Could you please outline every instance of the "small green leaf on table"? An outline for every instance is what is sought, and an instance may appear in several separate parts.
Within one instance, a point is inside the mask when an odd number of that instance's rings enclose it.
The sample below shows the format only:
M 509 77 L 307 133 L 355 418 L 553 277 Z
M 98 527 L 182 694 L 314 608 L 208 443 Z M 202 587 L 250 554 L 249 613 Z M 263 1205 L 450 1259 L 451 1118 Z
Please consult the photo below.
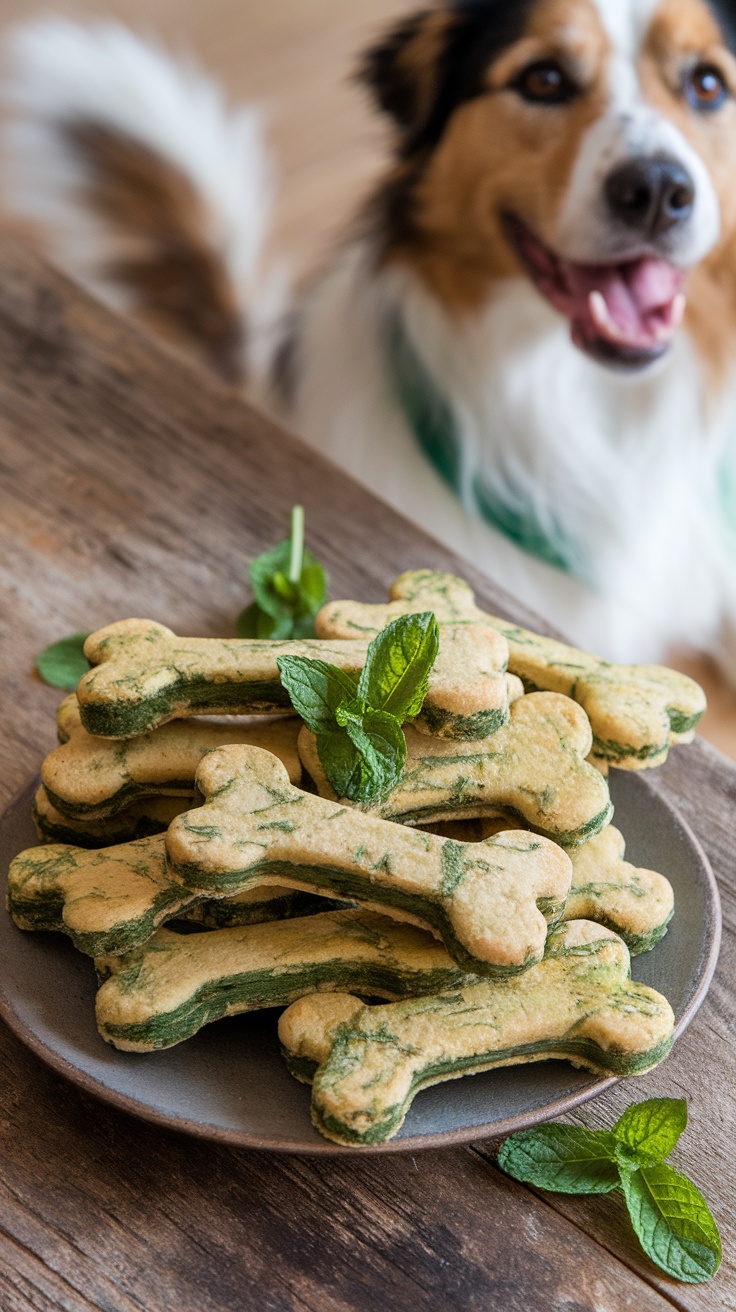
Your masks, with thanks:
M 36 659 L 36 668 L 43 681 L 52 686 L 68 691 L 74 691 L 83 675 L 91 668 L 83 652 L 84 642 L 90 636 L 88 632 L 78 632 L 56 642 L 47 647 Z
M 669 1156 L 687 1125 L 687 1104 L 685 1099 L 662 1098 L 649 1100 L 629 1106 L 611 1130 L 618 1142 L 633 1151 L 637 1164 L 646 1165 L 650 1160 L 660 1161 Z
M 499 1164 L 503 1170 L 518 1180 L 549 1191 L 577 1194 L 607 1193 L 619 1187 L 619 1174 L 616 1161 L 616 1141 L 612 1133 L 592 1131 L 586 1128 L 553 1123 L 540 1126 L 531 1131 L 515 1135 L 505 1141 L 499 1153 Z
M 716 1223 L 701 1192 L 686 1176 L 665 1162 L 688 1123 L 686 1100 L 662 1098 L 631 1105 L 611 1129 L 598 1131 L 553 1123 L 511 1136 L 502 1146 L 498 1159 L 500 1168 L 519 1181 L 547 1190 L 573 1194 L 608 1193 L 618 1188 L 623 1192 L 632 1225 L 644 1251 L 667 1274 L 685 1283 L 703 1283 L 717 1272 L 722 1256 L 721 1242 Z
M 674 1278 L 686 1283 L 701 1283 L 711 1278 L 717 1270 L 722 1256 L 720 1236 L 705 1199 L 695 1185 L 684 1175 L 666 1163 L 662 1162 L 621 1174 L 621 1185 L 634 1229 L 644 1250 L 658 1266 Z

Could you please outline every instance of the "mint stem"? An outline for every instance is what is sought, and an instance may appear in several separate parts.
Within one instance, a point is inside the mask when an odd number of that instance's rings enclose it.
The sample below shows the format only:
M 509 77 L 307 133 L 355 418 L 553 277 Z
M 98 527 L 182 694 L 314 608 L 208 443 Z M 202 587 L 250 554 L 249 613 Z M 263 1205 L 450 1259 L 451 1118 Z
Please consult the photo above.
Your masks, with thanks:
M 289 581 L 293 584 L 298 584 L 301 578 L 303 563 L 305 520 L 304 507 L 296 505 L 292 509 L 291 532 L 291 549 L 289 569 Z

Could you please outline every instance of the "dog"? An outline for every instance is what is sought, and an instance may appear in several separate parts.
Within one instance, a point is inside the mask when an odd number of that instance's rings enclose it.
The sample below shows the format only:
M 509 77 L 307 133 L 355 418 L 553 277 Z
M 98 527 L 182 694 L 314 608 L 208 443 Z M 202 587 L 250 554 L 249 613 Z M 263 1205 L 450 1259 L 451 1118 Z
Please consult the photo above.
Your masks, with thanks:
M 402 19 L 363 57 L 358 76 L 393 127 L 393 157 L 330 261 L 284 309 L 279 276 L 262 259 L 272 183 L 257 108 L 229 111 L 218 88 L 192 67 L 177 64 L 121 27 L 48 20 L 20 29 L 13 37 L 6 189 L 9 206 L 44 227 L 56 258 L 109 302 L 142 314 L 153 327 L 198 348 L 209 364 L 232 382 L 242 378 L 309 443 L 497 581 L 579 644 L 615 661 L 659 661 L 675 643 L 709 651 L 736 682 L 736 0 L 440 0 Z

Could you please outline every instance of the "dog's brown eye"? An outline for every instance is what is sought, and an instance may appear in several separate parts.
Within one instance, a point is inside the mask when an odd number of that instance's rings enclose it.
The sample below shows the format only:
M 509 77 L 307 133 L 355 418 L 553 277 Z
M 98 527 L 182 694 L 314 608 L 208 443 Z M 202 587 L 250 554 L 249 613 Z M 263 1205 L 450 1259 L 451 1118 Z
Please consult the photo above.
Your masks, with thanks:
M 526 100 L 534 103 L 557 104 L 565 103 L 576 95 L 578 89 L 560 65 L 552 60 L 537 62 L 524 70 L 517 78 L 513 88 Z
M 711 65 L 701 63 L 688 76 L 686 87 L 687 98 L 693 107 L 702 110 L 716 110 L 724 103 L 728 93 L 724 80 L 718 69 Z

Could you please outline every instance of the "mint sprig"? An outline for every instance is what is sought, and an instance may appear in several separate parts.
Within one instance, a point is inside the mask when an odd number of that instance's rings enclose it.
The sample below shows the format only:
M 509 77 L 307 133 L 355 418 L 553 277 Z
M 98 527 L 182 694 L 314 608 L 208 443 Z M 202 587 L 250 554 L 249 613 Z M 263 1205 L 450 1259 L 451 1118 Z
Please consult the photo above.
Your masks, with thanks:
M 616 1142 L 614 1134 L 556 1123 L 543 1125 L 532 1131 L 515 1134 L 506 1140 L 499 1155 L 499 1163 L 503 1170 L 518 1180 L 552 1192 L 579 1194 L 608 1193 L 620 1185 L 615 1153 Z
M 677 1099 L 652 1099 L 630 1106 L 610 1130 L 598 1131 L 553 1123 L 510 1136 L 499 1151 L 499 1166 L 513 1178 L 542 1189 L 573 1194 L 603 1193 L 622 1190 L 634 1230 L 645 1252 L 664 1272 L 685 1283 L 702 1283 L 715 1275 L 723 1255 L 718 1230 L 707 1204 L 697 1187 L 683 1174 L 664 1161 L 675 1146 L 687 1124 L 687 1103 Z
M 321 660 L 285 656 L 277 659 L 282 681 L 294 706 L 314 734 L 320 762 L 336 795 L 358 803 L 366 803 L 386 794 L 398 783 L 406 761 L 406 743 L 401 725 L 418 715 L 427 693 L 429 676 L 439 650 L 439 632 L 434 614 L 428 612 L 400 617 L 379 633 L 369 646 L 364 667 L 358 679 Z
M 314 636 L 314 618 L 327 599 L 327 576 L 325 570 L 304 546 L 304 509 L 296 505 L 292 511 L 290 537 L 254 560 L 248 570 L 255 600 L 239 616 L 237 628 L 238 637 L 280 640 L 304 638 Z
M 67 691 L 75 690 L 80 680 L 91 667 L 84 654 L 83 648 L 89 632 L 78 632 L 56 642 L 44 649 L 36 659 L 36 669 L 45 683 Z

